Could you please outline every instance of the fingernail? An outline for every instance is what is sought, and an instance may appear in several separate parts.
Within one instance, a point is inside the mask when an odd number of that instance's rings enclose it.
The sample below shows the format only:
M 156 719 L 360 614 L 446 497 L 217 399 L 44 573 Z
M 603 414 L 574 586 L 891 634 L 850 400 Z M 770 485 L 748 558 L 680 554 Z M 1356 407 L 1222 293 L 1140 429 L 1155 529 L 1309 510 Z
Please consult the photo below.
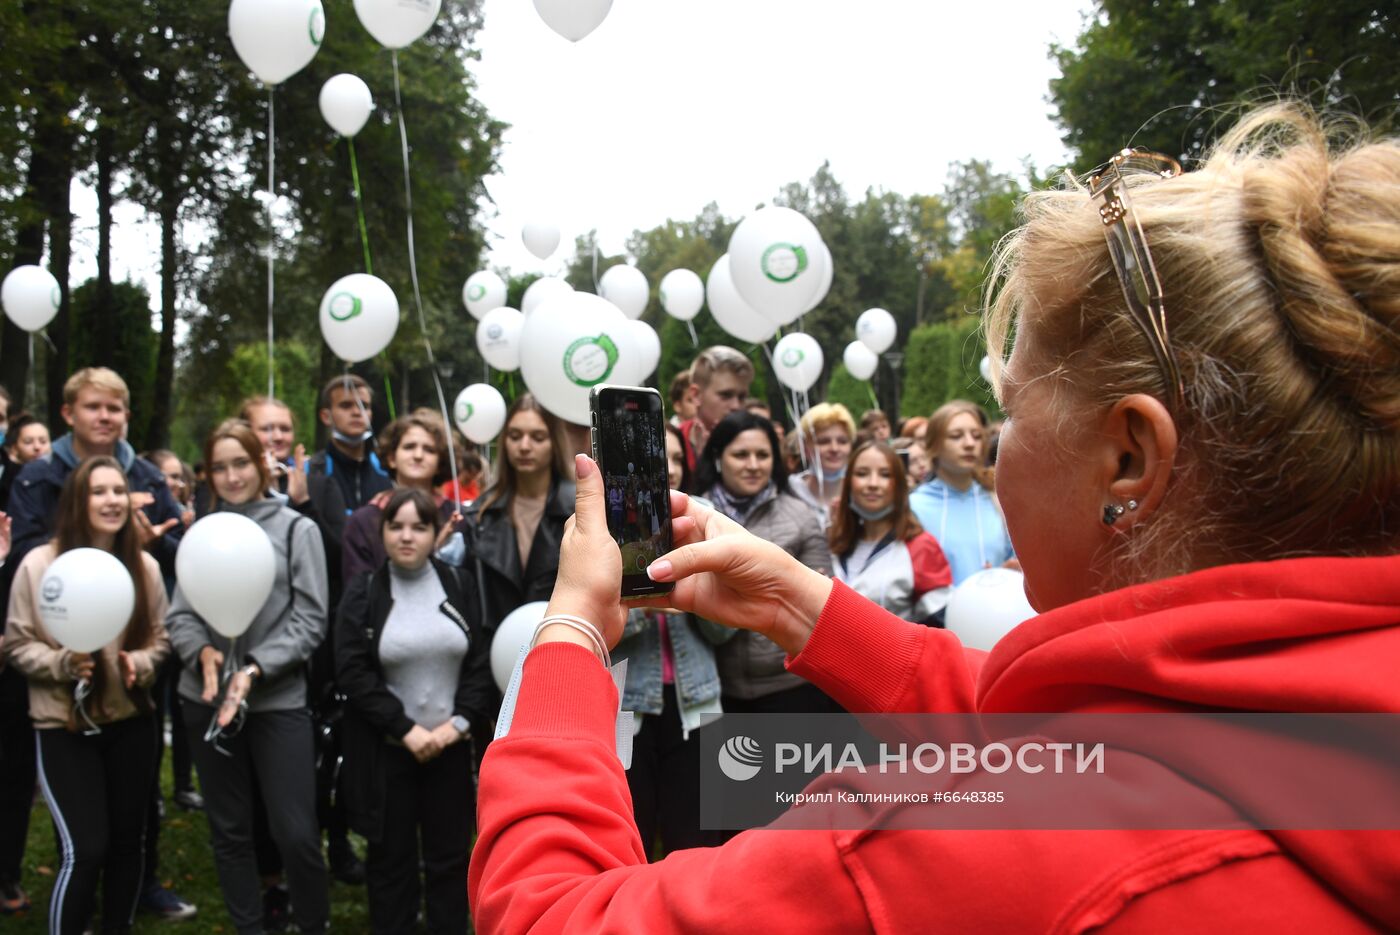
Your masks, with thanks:
M 583 454 L 578 454 L 576 457 L 576 476 L 580 481 L 592 475 L 595 465 L 591 458 Z
M 673 574 L 673 568 L 672 563 L 668 560 L 663 558 L 655 561 L 648 566 L 647 571 L 648 576 L 654 581 L 665 581 L 670 579 Z

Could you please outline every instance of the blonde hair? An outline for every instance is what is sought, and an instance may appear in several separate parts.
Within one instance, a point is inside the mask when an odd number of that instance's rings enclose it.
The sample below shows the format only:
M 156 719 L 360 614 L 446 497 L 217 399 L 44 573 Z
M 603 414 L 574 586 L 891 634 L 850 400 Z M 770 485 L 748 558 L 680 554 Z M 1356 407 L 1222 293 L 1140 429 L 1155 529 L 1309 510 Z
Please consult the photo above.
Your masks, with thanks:
M 721 345 L 715 345 L 705 349 L 696 357 L 689 370 L 690 382 L 702 389 L 708 386 L 714 374 L 719 371 L 728 371 L 747 383 L 751 383 L 756 375 L 752 361 L 745 355 L 732 347 Z
M 1145 393 L 1167 402 L 1181 439 L 1171 490 L 1149 529 L 1126 538 L 1127 568 L 1139 580 L 1221 563 L 1312 554 L 1364 554 L 1394 551 L 1400 529 L 1400 140 L 1367 141 L 1357 126 L 1329 125 L 1302 106 L 1285 102 L 1254 111 L 1225 136 L 1197 170 L 1167 181 L 1145 176 L 1132 183 L 1132 201 L 1163 285 L 1171 346 L 1179 359 L 1185 390 L 1184 404 L 1176 408 L 1144 335 L 1130 318 L 1107 249 L 1096 205 L 1080 185 L 1032 194 L 1024 202 L 1026 223 L 1001 246 L 989 289 L 988 342 L 997 382 L 1012 323 L 1026 316 L 1034 323 L 1033 377 L 1047 370 L 1068 429 L 1085 409 L 1102 411 L 1126 394 Z
M 128 386 L 122 377 L 113 370 L 105 367 L 86 367 L 75 372 L 66 381 L 63 388 L 64 405 L 73 405 L 82 389 L 86 387 L 92 387 L 119 397 L 125 408 L 130 409 L 130 395 Z
M 800 430 L 803 435 L 812 437 L 830 427 L 837 426 L 844 428 L 849 438 L 854 440 L 856 433 L 855 423 L 849 411 L 843 404 L 823 402 L 813 406 L 800 419 Z

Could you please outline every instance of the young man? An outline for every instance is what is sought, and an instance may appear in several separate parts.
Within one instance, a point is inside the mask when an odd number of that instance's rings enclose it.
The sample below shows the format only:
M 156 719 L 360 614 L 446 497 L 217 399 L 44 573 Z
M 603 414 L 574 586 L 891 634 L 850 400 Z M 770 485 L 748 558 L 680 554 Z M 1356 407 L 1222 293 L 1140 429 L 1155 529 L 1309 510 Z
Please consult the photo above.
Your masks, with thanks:
M 65 382 L 61 414 L 71 431 L 53 442 L 50 454 L 24 465 L 14 482 L 8 506 L 12 521 L 12 550 L 4 565 L 2 597 L 7 605 L 10 580 L 25 555 L 52 537 L 59 494 L 68 475 L 90 456 L 114 456 L 126 472 L 135 518 L 145 546 L 159 562 L 168 585 L 174 580 L 174 559 L 184 528 L 179 507 L 160 469 L 138 455 L 124 437 L 130 417 L 128 387 L 120 375 L 105 367 L 79 369 Z M 159 817 L 152 813 L 146 830 L 149 867 L 140 900 L 141 909 L 169 919 L 186 919 L 196 914 L 196 907 L 160 885 L 155 869 L 158 863 Z M 25 831 L 34 781 L 32 757 L 28 764 L 13 763 L 8 752 L 4 766 L 9 789 L 12 771 L 22 776 Z M 8 838 L 17 831 L 19 802 L 0 805 L 0 838 Z M 2 866 L 0 874 L 0 912 L 10 907 L 12 890 L 18 891 L 18 880 L 7 879 L 17 868 Z M 11 859 L 8 853 L 1 862 L 8 865 Z M 3 849 L 13 853 L 8 842 Z
M 372 450 L 371 409 L 373 394 L 367 383 L 357 375 L 334 377 L 322 389 L 319 416 L 322 423 L 331 428 L 331 439 L 325 451 L 316 453 L 307 464 L 311 477 L 322 476 L 333 478 L 338 486 L 347 516 L 370 500 L 376 493 L 392 488 L 392 482 Z
M 691 471 L 696 470 L 698 456 L 703 449 L 713 428 L 729 413 L 742 408 L 755 374 L 752 362 L 738 350 L 727 346 L 717 345 L 705 349 L 696 358 L 690 369 L 691 380 L 685 399 L 695 414 L 679 426 L 685 443 L 686 457 Z

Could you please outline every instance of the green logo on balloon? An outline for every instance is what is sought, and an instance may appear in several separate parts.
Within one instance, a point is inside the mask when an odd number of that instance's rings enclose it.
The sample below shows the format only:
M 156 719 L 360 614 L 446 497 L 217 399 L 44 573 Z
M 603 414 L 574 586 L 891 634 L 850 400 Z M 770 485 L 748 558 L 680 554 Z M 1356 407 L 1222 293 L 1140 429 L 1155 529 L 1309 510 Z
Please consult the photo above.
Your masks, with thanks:
M 473 301 L 477 301 L 485 297 L 486 293 L 486 287 L 480 284 L 473 285 L 468 293 L 468 297 Z
M 806 269 L 808 265 L 807 253 L 803 247 L 788 243 L 776 243 L 769 246 L 762 255 L 760 263 L 761 270 L 767 278 L 774 282 L 781 283 L 790 282 Z
M 348 321 L 362 313 L 362 302 L 359 298 L 348 292 L 341 292 L 332 297 L 328 304 L 328 312 L 331 318 L 338 322 Z
M 618 357 L 618 348 L 611 338 L 604 333 L 594 337 L 582 337 L 570 344 L 564 353 L 563 366 L 566 377 L 580 387 L 591 388 L 606 379 L 616 364 Z
M 781 363 L 785 366 L 790 368 L 798 366 L 803 360 L 805 356 L 803 352 L 797 348 L 793 347 L 787 349 L 783 354 L 781 358 Z
M 324 37 L 325 25 L 323 6 L 318 2 L 313 5 L 308 18 L 308 31 L 310 40 L 313 46 L 319 47 Z
M 464 402 L 459 405 L 457 420 L 460 423 L 464 423 L 470 420 L 474 412 L 474 407 L 468 402 Z

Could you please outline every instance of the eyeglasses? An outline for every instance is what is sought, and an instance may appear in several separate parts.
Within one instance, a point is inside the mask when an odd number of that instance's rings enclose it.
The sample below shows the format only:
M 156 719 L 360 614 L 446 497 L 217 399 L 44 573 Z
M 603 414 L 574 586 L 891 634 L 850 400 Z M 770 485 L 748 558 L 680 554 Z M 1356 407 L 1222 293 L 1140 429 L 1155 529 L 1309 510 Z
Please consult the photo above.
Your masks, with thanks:
M 1125 149 L 1114 155 L 1106 167 L 1091 177 L 1089 185 L 1091 198 L 1104 200 L 1099 210 L 1110 254 L 1130 312 L 1147 338 L 1178 407 L 1184 402 L 1184 387 L 1178 362 L 1170 343 L 1162 287 L 1139 220 L 1133 211 L 1126 182 L 1127 176 L 1148 174 L 1167 180 L 1182 173 L 1178 161 L 1164 155 L 1138 150 Z

